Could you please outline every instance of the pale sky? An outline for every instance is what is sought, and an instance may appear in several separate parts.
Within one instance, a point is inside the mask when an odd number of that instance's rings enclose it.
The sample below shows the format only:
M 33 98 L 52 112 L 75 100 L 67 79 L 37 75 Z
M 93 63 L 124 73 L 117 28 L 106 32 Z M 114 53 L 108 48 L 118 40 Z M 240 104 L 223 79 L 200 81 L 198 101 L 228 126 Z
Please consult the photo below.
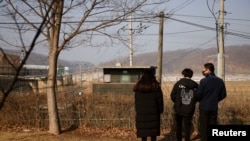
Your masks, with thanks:
M 163 45 L 164 51 L 180 49 L 193 48 L 203 48 L 216 47 L 216 32 L 211 30 L 206 29 L 192 25 L 168 19 L 165 19 L 164 24 L 164 41 Z M 227 14 L 224 17 L 224 21 L 227 26 L 227 31 L 239 34 L 247 35 L 248 38 L 244 38 L 232 35 L 226 35 L 225 40 L 225 46 L 236 45 L 250 44 L 250 4 L 250 0 L 225 0 L 225 10 Z M 208 8 L 206 0 L 197 0 L 189 1 L 190 3 L 183 7 L 179 6 L 183 4 L 183 0 L 175 0 L 167 3 L 167 10 L 163 12 L 166 14 L 174 10 L 174 15 L 170 18 L 172 18 L 208 27 L 215 28 L 215 21 L 211 13 Z M 121 44 L 116 47 L 109 47 L 95 48 L 91 47 L 81 48 L 81 47 L 73 49 L 69 51 L 65 51 L 61 53 L 60 58 L 66 58 L 69 60 L 77 60 L 88 61 L 94 64 L 111 60 L 115 59 L 118 60 L 124 57 L 124 56 L 129 58 L 129 48 L 124 46 L 125 45 Z M 133 44 L 134 55 L 149 52 L 156 52 L 158 48 L 158 41 L 159 25 L 157 24 L 153 25 L 149 24 L 150 27 L 145 30 L 141 35 L 137 35 L 133 40 L 134 46 Z M 214 10 L 216 14 L 215 16 L 218 16 L 219 7 L 220 5 L 219 0 L 215 0 Z M 209 0 L 210 2 L 209 4 L 212 10 L 212 4 L 213 0 Z M 135 27 L 139 24 L 134 22 L 133 27 Z M 130 32 L 127 32 L 128 37 Z M 146 22 L 145 25 L 149 25 Z
M 207 29 L 206 27 L 211 28 L 215 28 L 215 20 L 208 8 L 207 4 L 207 0 L 173 0 L 161 7 L 166 8 L 163 14 L 174 14 L 170 17 L 176 20 L 168 19 L 164 19 L 164 38 L 163 47 L 164 51 L 193 48 L 203 49 L 213 47 L 217 48 L 216 41 L 216 31 Z M 226 13 L 224 17 L 224 21 L 226 24 L 226 31 L 230 32 L 230 35 L 227 34 L 225 38 L 225 46 L 250 44 L 250 0 L 225 0 L 225 9 Z M 118 60 L 124 57 L 129 58 L 129 48 L 120 42 L 114 46 L 90 47 L 85 47 L 81 46 L 68 50 L 62 51 L 59 57 L 60 59 L 69 60 L 89 62 L 97 65 L 101 62 L 105 62 L 114 59 Z M 150 52 L 156 52 L 158 48 L 158 41 L 159 25 L 157 24 L 141 23 L 144 25 L 149 27 L 140 34 L 133 36 L 133 55 Z M 214 8 L 213 8 L 216 18 L 218 15 L 220 4 L 220 0 L 215 0 Z M 43 54 L 47 54 L 46 48 L 36 48 L 35 51 Z M 210 8 L 212 9 L 214 0 L 208 0 Z M 101 37 L 93 37 L 97 40 L 94 42 L 103 41 Z M 155 10 L 156 15 L 162 10 L 160 8 Z M 129 31 L 122 33 L 129 37 Z M 133 28 L 134 28 L 140 23 L 133 23 Z M 0 28 L 3 37 L 4 28 Z M 206 28 L 197 27 L 199 26 L 202 26 Z

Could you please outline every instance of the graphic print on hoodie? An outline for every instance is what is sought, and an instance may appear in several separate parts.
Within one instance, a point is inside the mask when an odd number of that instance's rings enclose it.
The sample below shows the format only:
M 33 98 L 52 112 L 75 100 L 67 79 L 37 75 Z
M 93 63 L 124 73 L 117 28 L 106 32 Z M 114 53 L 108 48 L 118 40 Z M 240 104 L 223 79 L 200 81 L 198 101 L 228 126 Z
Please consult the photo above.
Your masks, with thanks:
M 181 91 L 181 97 L 182 101 L 181 99 L 182 103 L 182 104 L 187 105 L 189 105 L 190 104 L 193 97 L 194 97 L 194 93 L 192 89 L 186 89 L 185 86 L 184 86 L 180 84 L 179 87 L 182 88 Z

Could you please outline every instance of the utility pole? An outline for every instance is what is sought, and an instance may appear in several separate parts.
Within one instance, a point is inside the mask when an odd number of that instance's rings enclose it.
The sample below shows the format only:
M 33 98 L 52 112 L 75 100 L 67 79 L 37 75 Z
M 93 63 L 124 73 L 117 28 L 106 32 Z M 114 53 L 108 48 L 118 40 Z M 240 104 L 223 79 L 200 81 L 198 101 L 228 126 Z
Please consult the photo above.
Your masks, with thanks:
M 224 12 L 225 14 L 224 7 L 224 0 L 220 0 L 220 8 L 219 15 L 220 13 L 219 18 L 219 34 L 218 38 L 219 42 L 218 54 L 217 63 L 217 71 L 218 77 L 219 77 L 224 80 L 225 80 L 225 64 L 224 47 Z
M 130 15 L 130 24 L 128 28 L 126 28 L 127 26 L 128 25 L 124 26 L 117 31 L 118 35 L 120 32 L 121 31 L 125 32 L 123 31 L 128 30 L 130 31 L 130 36 L 129 51 L 130 49 L 129 58 L 129 65 L 132 66 L 133 66 L 133 34 L 140 34 L 150 26 L 144 25 L 143 26 L 142 22 L 140 22 L 140 26 L 139 24 L 136 28 L 133 28 L 132 23 L 133 23 L 132 16 L 132 12 Z
M 26 54 L 25 50 L 23 49 L 22 48 L 20 56 L 20 60 L 19 62 L 21 65 L 22 60 L 23 62 L 24 57 Z
M 157 79 L 160 83 L 161 85 L 162 77 L 162 56 L 163 52 L 162 54 L 163 50 L 163 33 L 164 17 L 164 13 L 162 12 L 160 12 L 159 16 L 160 18 L 159 29 L 159 33 L 158 48 L 158 59 L 157 63 L 158 61 L 157 75 Z
M 130 66 L 133 66 L 133 34 L 132 21 L 132 13 L 130 16 L 130 29 L 129 27 L 130 33 L 130 50 L 129 63 Z
M 82 62 L 80 62 L 80 88 L 82 88 Z

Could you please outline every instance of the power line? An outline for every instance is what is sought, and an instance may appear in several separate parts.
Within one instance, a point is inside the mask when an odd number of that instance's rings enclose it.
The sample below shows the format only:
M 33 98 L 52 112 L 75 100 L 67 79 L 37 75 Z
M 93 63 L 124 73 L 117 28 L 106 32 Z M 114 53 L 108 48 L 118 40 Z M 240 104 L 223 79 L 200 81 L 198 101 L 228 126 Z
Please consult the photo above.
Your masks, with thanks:
M 172 14 L 172 16 L 176 16 L 179 17 L 177 16 L 182 17 L 189 17 L 193 18 L 191 17 L 196 18 L 201 18 L 205 19 L 203 18 L 208 19 L 215 19 L 213 17 L 205 16 L 190 15 L 176 14 Z M 250 19 L 245 19 L 231 18 L 225 18 L 225 20 L 240 21 L 250 22 Z
M 190 22 L 174 18 L 173 18 L 168 15 L 164 17 L 167 19 L 168 19 L 182 23 L 188 24 L 194 26 L 202 28 L 209 30 L 217 31 L 216 30 L 216 28 L 206 26 Z M 149 15 L 144 17 L 136 17 L 132 18 L 135 20 L 132 22 L 143 22 L 140 20 L 150 19 L 158 17 L 157 15 L 151 14 L 153 15 Z M 243 38 L 250 39 L 250 36 L 242 34 L 226 31 L 225 33 L 231 35 Z M 0 25 L 10 25 L 15 24 L 17 23 L 11 22 L 0 22 Z M 77 24 L 79 22 L 75 21 L 68 21 L 66 22 L 66 21 L 61 23 L 66 24 L 75 24 L 73 23 Z M 176 15 L 179 16 L 185 16 L 196 17 L 209 18 L 213 18 L 211 17 L 194 16 L 190 15 Z M 96 22 L 101 22 L 97 20 L 89 20 L 85 22 L 93 23 Z M 250 21 L 250 20 L 238 19 L 232 19 L 230 20 L 235 20 Z M 29 24 L 31 23 L 19 22 L 16 24 Z M 121 22 L 129 22 L 129 19 L 125 19 Z M 40 24 L 40 22 L 30 22 L 33 24 Z M 2 26 L 1 28 L 3 28 Z M 174 34 L 173 32 L 172 34 Z M 177 34 L 176 32 L 175 34 Z M 154 35 L 153 33 L 152 35 Z
M 169 17 L 165 17 L 165 18 L 173 20 L 179 22 L 191 25 L 198 27 L 203 28 L 210 30 L 216 31 L 216 28 L 214 28 L 198 24 L 185 21 Z M 250 36 L 242 34 L 235 33 L 227 31 L 225 31 L 225 34 L 233 35 L 236 36 L 248 39 L 250 39 Z
M 147 19 L 153 20 L 151 19 L 154 18 L 159 17 L 155 14 L 152 14 L 150 15 L 138 17 L 133 17 L 133 22 L 143 22 L 140 20 L 144 20 L 144 22 L 147 22 Z M 169 15 L 174 16 L 187 17 L 202 18 L 209 19 L 213 19 L 213 17 L 205 16 L 190 15 L 174 14 L 167 14 L 169 17 Z M 225 20 L 243 21 L 249 22 L 250 20 L 250 19 L 245 19 L 229 18 L 225 18 Z M 34 21 L 29 23 L 25 22 L 16 22 L 19 24 L 40 24 L 40 22 Z M 78 23 L 78 21 L 77 21 L 71 20 L 73 21 L 62 21 L 63 24 L 72 23 L 70 24 Z M 0 22 L 0 24 L 4 25 L 4 24 L 8 25 L 17 24 L 14 22 Z M 101 22 L 100 20 L 86 20 L 88 21 L 84 21 L 87 23 Z M 121 21 L 123 22 L 129 22 L 129 18 L 126 18 Z M 102 20 L 102 22 L 108 21 L 111 21 L 109 20 Z

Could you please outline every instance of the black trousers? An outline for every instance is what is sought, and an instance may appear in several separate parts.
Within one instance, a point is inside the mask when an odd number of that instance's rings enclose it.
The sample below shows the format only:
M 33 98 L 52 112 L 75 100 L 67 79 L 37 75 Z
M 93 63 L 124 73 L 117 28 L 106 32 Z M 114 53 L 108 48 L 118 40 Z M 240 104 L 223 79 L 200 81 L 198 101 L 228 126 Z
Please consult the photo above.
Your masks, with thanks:
M 156 136 L 151 136 L 151 141 L 156 141 Z M 147 137 L 142 137 L 142 141 L 147 141 Z
M 206 111 L 200 110 L 199 113 L 199 118 L 200 126 L 199 126 L 201 141 L 207 141 L 208 135 L 207 136 L 208 132 L 208 125 L 214 125 L 218 124 L 217 121 L 218 111 Z
M 192 124 L 192 116 L 185 116 L 177 114 L 175 114 L 176 126 L 176 135 L 177 141 L 182 141 L 182 134 L 184 130 L 184 135 L 185 141 L 190 141 L 191 128 Z

